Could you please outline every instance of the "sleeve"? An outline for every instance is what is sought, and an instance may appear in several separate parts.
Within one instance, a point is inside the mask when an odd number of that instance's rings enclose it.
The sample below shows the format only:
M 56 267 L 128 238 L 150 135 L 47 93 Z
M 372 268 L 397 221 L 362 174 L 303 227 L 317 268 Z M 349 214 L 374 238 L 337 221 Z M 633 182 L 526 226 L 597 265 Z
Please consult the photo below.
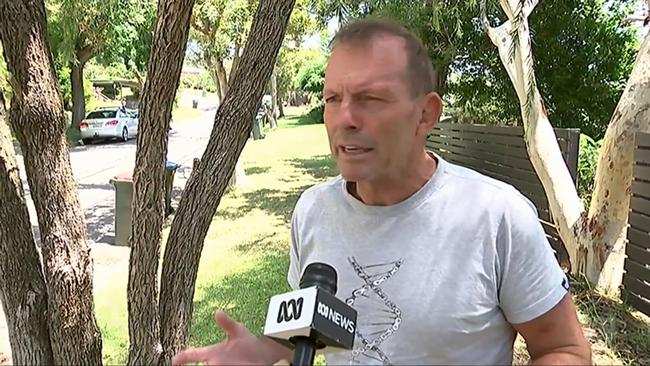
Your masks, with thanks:
M 289 285 L 293 290 L 299 290 L 299 285 L 301 273 L 301 269 L 299 254 L 299 247 L 300 247 L 298 231 L 298 218 L 297 211 L 295 208 L 292 215 L 291 224 L 291 231 L 290 256 L 290 261 L 288 273 L 287 278 Z
M 557 261 L 543 228 L 537 217 L 537 212 L 533 204 L 519 193 L 505 209 L 498 232 L 497 244 L 499 249 L 500 278 L 499 285 L 499 298 L 500 306 L 507 320 L 513 324 L 523 323 L 534 319 L 544 314 L 553 308 L 568 293 L 568 279 Z

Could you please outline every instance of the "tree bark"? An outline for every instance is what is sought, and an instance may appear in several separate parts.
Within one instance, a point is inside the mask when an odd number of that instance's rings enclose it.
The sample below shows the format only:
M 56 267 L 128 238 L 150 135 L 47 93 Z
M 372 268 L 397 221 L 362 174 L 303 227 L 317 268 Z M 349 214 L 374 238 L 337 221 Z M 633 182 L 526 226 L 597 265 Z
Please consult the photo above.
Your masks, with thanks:
M 223 59 L 218 59 L 215 64 L 216 66 L 216 70 L 218 81 L 221 87 L 222 99 L 220 100 L 220 104 L 222 103 L 226 96 L 228 92 L 229 88 L 229 82 L 225 68 L 223 64 Z
M 46 281 L 50 338 L 54 364 L 102 364 L 101 338 L 94 314 L 92 264 L 86 239 L 86 228 L 70 164 L 64 111 L 47 39 L 45 7 L 43 1 L 22 1 L 0 0 L 0 38 L 4 47 L 13 93 L 9 121 L 21 145 L 29 184 L 39 223 Z
M 448 64 L 441 64 L 439 65 L 434 65 L 434 90 L 440 97 L 444 96 L 445 91 L 446 87 L 446 83 L 448 74 L 449 66 Z
M 279 98 L 278 103 L 279 114 L 279 118 L 281 118 L 285 117 L 285 111 L 284 113 L 283 103 L 282 99 Z
M 625 257 L 625 241 L 627 233 L 628 212 L 633 174 L 634 154 L 634 132 L 650 132 L 650 36 L 647 35 L 639 51 L 635 65 L 606 132 L 599 157 L 587 228 L 593 233 L 593 250 L 588 252 L 586 260 L 587 276 L 601 288 L 611 289 L 618 288 L 622 280 L 623 268 Z
M 34 240 L 29 215 L 25 201 L 24 193 L 9 127 L 5 120 L 4 96 L 0 86 L 0 203 L 0 217 L 4 218 L 0 222 L 0 297 L 7 322 L 12 353 L 12 363 L 22 365 L 46 365 L 54 363 L 48 328 L 47 293 L 39 255 Z
M 84 64 L 72 62 L 70 72 L 71 83 L 72 105 L 72 127 L 78 131 L 80 130 L 80 123 L 85 116 L 85 105 L 83 81 L 83 72 Z
M 219 76 L 214 65 L 212 65 L 211 72 L 212 72 L 212 76 L 214 81 L 218 99 L 219 99 L 219 105 L 223 100 L 223 95 L 220 81 Z
M 140 95 L 142 95 L 142 92 L 144 88 L 144 79 L 138 69 L 134 67 L 132 71 L 138 82 L 139 94 Z
M 148 75 L 141 100 L 141 110 L 134 177 L 134 191 L 132 213 L 132 235 L 130 239 L 131 252 L 127 295 L 129 320 L 129 337 L 130 341 L 128 363 L 132 365 L 149 365 L 158 363 L 162 352 L 158 306 L 158 284 L 157 280 L 164 215 L 164 175 L 168 144 L 167 132 L 170 122 L 174 99 L 178 86 L 187 43 L 190 21 L 194 0 L 161 0 L 159 4 L 157 22 L 148 69 Z
M 165 252 L 162 273 L 160 310 L 163 327 L 163 346 L 166 360 L 185 346 L 192 314 L 193 298 L 199 260 L 207 231 L 231 176 L 237 160 L 250 134 L 252 126 L 251 122 L 259 105 L 265 83 L 269 78 L 282 41 L 295 0 L 262 0 L 258 7 L 239 67 L 231 79 L 232 88 L 217 112 L 209 143 L 198 167 L 192 172 L 173 222 Z
M 616 293 L 622 280 L 626 230 L 632 177 L 634 131 L 650 131 L 650 38 L 646 37 L 627 85 L 608 128 L 597 168 L 596 184 L 589 213 L 585 211 L 567 167 L 562 158 L 555 134 L 546 114 L 532 71 L 532 52 L 527 20 L 538 1 L 529 2 L 523 9 L 523 20 L 518 30 L 519 43 L 514 49 L 514 57 L 510 58 L 510 49 L 513 41 L 510 33 L 519 0 L 503 0 L 501 6 L 510 20 L 496 28 L 488 27 L 484 10 L 486 5 L 483 0 L 483 22 L 492 41 L 498 48 L 501 60 L 512 81 L 519 98 L 527 145 L 531 161 L 545 189 L 553 217 L 570 258 L 572 272 L 585 274 L 591 283 L 609 292 Z
M 240 52 L 241 54 L 241 47 L 239 43 L 235 43 L 234 54 L 232 63 L 230 73 L 228 77 L 228 82 L 232 81 L 233 76 L 236 72 L 239 66 L 241 57 Z
M 80 130 L 80 122 L 85 118 L 85 96 L 83 76 L 83 71 L 86 63 L 92 58 L 93 52 L 92 47 L 87 45 L 88 46 L 81 47 L 75 51 L 75 60 L 70 64 L 71 69 L 70 74 L 71 82 L 72 104 L 72 127 L 78 131 Z
M 272 123 L 271 128 L 277 128 L 277 124 L 275 122 L 275 121 L 278 117 L 279 113 L 278 108 L 278 102 L 277 79 L 277 75 L 275 67 L 271 76 L 271 81 L 272 103 L 272 114 L 274 118 L 273 119 Z

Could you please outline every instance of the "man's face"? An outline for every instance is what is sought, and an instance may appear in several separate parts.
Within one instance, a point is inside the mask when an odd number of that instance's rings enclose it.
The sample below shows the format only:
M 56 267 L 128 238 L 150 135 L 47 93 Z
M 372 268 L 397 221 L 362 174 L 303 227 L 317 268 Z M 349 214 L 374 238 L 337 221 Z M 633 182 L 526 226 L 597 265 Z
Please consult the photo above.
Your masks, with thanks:
M 379 36 L 365 47 L 354 44 L 339 44 L 334 48 L 326 69 L 324 85 L 324 98 L 325 102 L 324 119 L 328 134 L 332 154 L 343 177 L 349 181 L 377 181 L 382 179 L 399 177 L 423 151 L 424 136 L 431 126 L 426 127 L 422 122 L 426 101 L 425 97 L 414 97 L 407 76 L 407 59 L 403 39 L 392 36 Z

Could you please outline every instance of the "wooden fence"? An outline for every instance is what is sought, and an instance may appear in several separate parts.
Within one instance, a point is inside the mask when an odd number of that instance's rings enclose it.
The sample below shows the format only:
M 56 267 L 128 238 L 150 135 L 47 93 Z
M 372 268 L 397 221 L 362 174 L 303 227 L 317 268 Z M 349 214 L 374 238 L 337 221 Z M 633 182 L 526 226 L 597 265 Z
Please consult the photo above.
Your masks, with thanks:
M 535 204 L 541 222 L 559 261 L 564 265 L 568 265 L 568 256 L 551 216 L 548 203 L 544 189 L 535 171 L 530 162 L 523 135 L 523 127 L 508 127 L 445 123 L 440 123 L 431 132 L 427 140 L 427 146 L 449 162 L 464 166 L 514 186 Z M 575 183 L 577 178 L 579 139 L 580 134 L 578 129 L 555 129 L 556 134 L 562 154 Z
M 622 296 L 626 302 L 640 311 L 650 316 L 650 180 L 650 134 L 638 132 L 635 136 L 635 150 L 633 178 L 629 215 L 629 225 L 627 235 L 628 242 L 626 246 L 626 258 L 624 266 L 623 287 Z

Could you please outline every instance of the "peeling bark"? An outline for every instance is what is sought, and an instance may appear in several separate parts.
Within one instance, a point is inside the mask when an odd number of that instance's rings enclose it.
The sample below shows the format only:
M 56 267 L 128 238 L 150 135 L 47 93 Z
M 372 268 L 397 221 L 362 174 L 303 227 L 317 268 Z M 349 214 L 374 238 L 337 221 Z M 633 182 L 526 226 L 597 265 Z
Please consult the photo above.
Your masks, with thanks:
M 514 56 L 510 52 L 513 42 L 511 30 L 515 21 L 520 0 L 501 0 L 500 3 L 509 20 L 497 27 L 489 26 L 485 12 L 485 1 L 481 2 L 483 24 L 492 42 L 497 46 L 501 60 L 515 88 L 520 104 L 528 152 L 532 163 L 544 187 L 554 220 L 571 260 L 572 272 L 585 274 L 590 281 L 603 289 L 616 292 L 622 281 L 626 228 L 628 217 L 629 195 L 632 178 L 634 131 L 650 131 L 650 37 L 646 37 L 625 90 L 608 128 L 600 155 L 593 198 L 589 212 L 583 207 L 567 167 L 562 158 L 555 134 L 545 111 L 532 68 L 532 53 L 527 19 L 537 4 L 537 0 L 524 3 L 521 20 L 517 32 L 519 42 L 514 46 Z

